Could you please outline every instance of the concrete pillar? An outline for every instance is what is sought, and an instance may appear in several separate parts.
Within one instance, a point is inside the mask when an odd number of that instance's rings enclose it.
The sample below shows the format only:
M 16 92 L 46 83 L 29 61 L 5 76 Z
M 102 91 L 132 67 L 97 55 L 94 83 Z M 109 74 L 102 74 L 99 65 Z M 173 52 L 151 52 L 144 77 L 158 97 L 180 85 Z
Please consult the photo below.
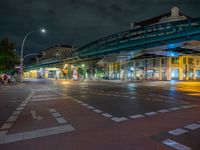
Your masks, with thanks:
M 133 60 L 133 79 L 136 80 L 136 69 L 135 60 Z
M 161 64 L 162 66 L 161 61 L 162 58 L 160 56 L 159 61 L 159 80 L 162 80 L 162 67 Z
M 196 68 L 194 68 L 193 73 L 194 74 L 193 79 L 196 80 Z
M 169 56 L 167 59 L 167 71 L 166 76 L 167 74 L 167 80 L 171 80 L 171 58 Z
M 179 80 L 183 80 L 183 57 L 179 57 Z

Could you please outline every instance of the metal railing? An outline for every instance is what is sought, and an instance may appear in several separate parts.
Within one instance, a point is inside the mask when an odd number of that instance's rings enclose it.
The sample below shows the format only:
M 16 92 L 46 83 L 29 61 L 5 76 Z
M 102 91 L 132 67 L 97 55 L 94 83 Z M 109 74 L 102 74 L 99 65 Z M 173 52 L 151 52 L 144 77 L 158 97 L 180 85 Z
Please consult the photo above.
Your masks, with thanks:
M 157 42 L 158 41 L 176 38 L 182 37 L 184 36 L 196 34 L 195 30 L 196 32 L 197 30 L 199 35 L 200 33 L 200 18 L 197 18 L 193 19 L 189 19 L 181 21 L 162 23 L 133 29 L 107 36 L 90 43 L 78 49 L 78 52 L 74 53 L 73 56 L 76 57 L 87 57 L 104 53 L 108 53 L 113 51 L 122 50 L 126 48 L 129 48 L 149 43 Z

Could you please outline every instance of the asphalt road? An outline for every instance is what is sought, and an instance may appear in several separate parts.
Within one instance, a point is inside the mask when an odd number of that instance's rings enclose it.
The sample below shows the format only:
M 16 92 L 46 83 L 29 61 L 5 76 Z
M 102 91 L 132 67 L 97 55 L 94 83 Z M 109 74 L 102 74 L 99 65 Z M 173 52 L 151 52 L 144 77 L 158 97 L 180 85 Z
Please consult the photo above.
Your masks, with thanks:
M 200 103 L 200 82 L 173 82 L 163 81 L 128 83 L 108 81 L 67 81 L 34 79 L 36 80 L 26 80 L 23 84 L 0 86 L 0 149 L 3 150 L 20 149 L 18 150 L 28 149 L 33 150 L 37 149 L 60 150 L 68 149 L 73 150 L 109 150 L 113 149 L 118 150 L 167 150 L 171 149 L 184 150 L 191 149 L 200 150 L 200 111 L 199 107 Z

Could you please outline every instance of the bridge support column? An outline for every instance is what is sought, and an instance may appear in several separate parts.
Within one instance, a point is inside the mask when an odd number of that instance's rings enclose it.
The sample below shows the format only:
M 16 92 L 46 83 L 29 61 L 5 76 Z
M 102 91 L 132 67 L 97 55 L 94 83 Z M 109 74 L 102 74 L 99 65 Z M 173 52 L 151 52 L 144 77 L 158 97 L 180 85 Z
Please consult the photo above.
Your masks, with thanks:
M 183 80 L 183 68 L 179 67 L 179 80 Z
M 194 74 L 193 79 L 196 80 L 196 68 L 194 68 L 193 73 Z
M 133 80 L 136 80 L 136 69 L 135 60 L 133 60 L 133 73 L 132 71 L 133 75 Z
M 167 61 L 167 80 L 171 80 L 171 60 L 168 56 Z
M 159 80 L 162 80 L 162 72 L 161 59 L 163 58 L 159 58 Z

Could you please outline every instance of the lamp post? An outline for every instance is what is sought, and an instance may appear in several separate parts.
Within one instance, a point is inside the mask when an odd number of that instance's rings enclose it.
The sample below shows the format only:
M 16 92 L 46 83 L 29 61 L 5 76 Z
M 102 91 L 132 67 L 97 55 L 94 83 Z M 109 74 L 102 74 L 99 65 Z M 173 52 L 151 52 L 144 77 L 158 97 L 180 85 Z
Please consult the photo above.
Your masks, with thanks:
M 20 64 L 20 72 L 21 70 L 20 78 L 22 84 L 23 78 L 23 59 L 24 61 L 23 54 L 23 50 L 25 42 L 25 41 L 29 35 L 35 32 L 38 32 L 38 30 L 34 30 L 29 32 L 25 35 L 25 36 L 22 43 L 21 50 Z M 46 33 L 46 30 L 42 28 L 42 29 L 39 30 L 41 33 Z

